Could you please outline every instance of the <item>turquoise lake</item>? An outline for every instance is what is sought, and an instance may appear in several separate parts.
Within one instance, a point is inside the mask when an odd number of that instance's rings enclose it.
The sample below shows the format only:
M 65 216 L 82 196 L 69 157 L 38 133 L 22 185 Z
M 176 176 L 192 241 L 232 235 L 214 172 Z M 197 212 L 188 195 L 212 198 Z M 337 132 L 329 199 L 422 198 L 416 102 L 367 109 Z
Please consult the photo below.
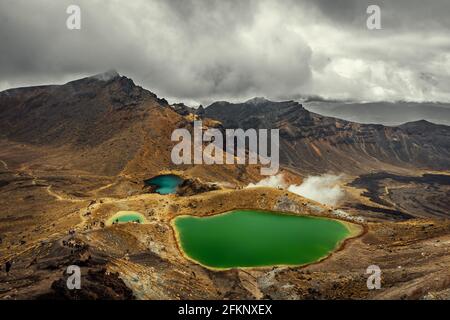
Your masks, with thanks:
M 163 195 L 171 194 L 175 194 L 177 190 L 177 188 L 184 180 L 180 177 L 176 175 L 162 175 L 146 180 L 145 183 L 147 185 L 156 187 L 156 188 L 155 192 L 160 194 Z

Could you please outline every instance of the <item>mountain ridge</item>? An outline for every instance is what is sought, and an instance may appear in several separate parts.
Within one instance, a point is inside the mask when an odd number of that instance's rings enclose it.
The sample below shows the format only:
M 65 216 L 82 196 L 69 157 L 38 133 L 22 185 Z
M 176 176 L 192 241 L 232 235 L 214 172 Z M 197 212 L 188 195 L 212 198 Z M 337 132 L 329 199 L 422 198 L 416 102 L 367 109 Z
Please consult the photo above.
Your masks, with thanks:
M 205 109 L 205 116 L 222 122 L 224 128 L 233 128 L 280 129 L 281 164 L 304 173 L 309 172 L 323 173 L 329 171 L 352 173 L 358 173 L 397 167 L 445 170 L 450 169 L 450 127 L 431 123 L 418 122 L 407 125 L 390 127 L 379 124 L 362 124 L 325 116 L 306 110 L 303 105 L 295 101 L 275 102 L 268 101 L 256 107 L 251 103 L 245 103 L 212 104 Z
M 170 140 L 173 129 L 180 128 L 192 129 L 192 120 L 188 113 L 184 117 L 171 108 L 165 99 L 158 98 L 155 94 L 135 84 L 132 79 L 113 74 L 113 77 L 88 77 L 69 82 L 63 85 L 16 89 L 13 94 L 0 94 L 0 139 L 35 146 L 40 148 L 57 160 L 57 166 L 83 170 L 108 175 L 122 175 L 143 179 L 156 175 L 165 170 L 196 170 L 197 176 L 207 179 L 218 174 L 224 182 L 232 180 L 248 171 L 229 166 L 220 172 L 213 166 L 176 166 L 171 161 L 171 147 L 175 144 Z
M 180 127 L 191 128 L 194 119 L 202 119 L 206 123 L 221 123 L 221 129 L 233 128 L 280 129 L 280 147 L 281 165 L 303 174 L 333 172 L 357 173 L 390 168 L 420 168 L 446 170 L 450 167 L 450 127 L 419 122 L 407 125 L 394 127 L 372 124 L 361 124 L 320 115 L 309 111 L 296 101 L 273 102 L 264 98 L 255 98 L 243 103 L 216 102 L 205 108 L 194 109 L 181 104 L 170 105 L 166 100 L 135 84 L 132 79 L 120 75 L 115 71 L 71 81 L 63 85 L 41 86 L 15 89 L 0 93 L 0 138 L 41 146 L 70 149 L 76 155 L 70 159 L 78 166 L 113 175 L 118 173 L 139 175 L 145 172 L 157 173 L 162 168 L 178 168 L 170 162 L 170 146 L 174 145 L 170 140 L 173 130 Z M 427 137 L 426 132 L 434 134 Z
M 416 121 L 423 119 L 438 124 L 450 125 L 450 104 L 446 103 L 426 102 L 406 102 L 402 101 L 394 102 L 387 102 L 383 101 L 377 102 L 366 102 L 364 103 L 350 102 L 311 101 L 305 103 L 305 107 L 309 110 L 327 116 L 336 117 L 350 121 L 368 124 L 373 123 L 378 123 L 389 126 L 397 126 L 407 122 Z

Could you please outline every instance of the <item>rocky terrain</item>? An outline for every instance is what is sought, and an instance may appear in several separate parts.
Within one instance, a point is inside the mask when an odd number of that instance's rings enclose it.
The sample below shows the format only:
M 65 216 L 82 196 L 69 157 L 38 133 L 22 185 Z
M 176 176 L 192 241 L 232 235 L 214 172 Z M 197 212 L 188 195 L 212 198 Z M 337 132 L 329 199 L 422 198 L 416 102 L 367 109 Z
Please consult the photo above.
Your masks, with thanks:
M 238 104 L 224 102 L 216 102 L 205 109 L 205 116 L 221 121 L 225 128 L 257 128 L 280 129 L 280 156 L 281 164 L 298 172 L 307 174 L 333 171 L 339 173 L 345 172 L 352 175 L 377 170 L 404 171 L 408 169 L 422 168 L 426 169 L 447 170 L 450 165 L 450 127 L 442 125 L 437 125 L 424 121 L 415 122 L 396 127 L 388 127 L 380 125 L 360 124 L 329 117 L 325 117 L 308 111 L 300 104 L 294 101 L 280 102 L 272 102 L 261 98 Z
M 152 93 L 135 85 L 131 79 L 110 72 L 105 76 L 95 76 L 71 82 L 65 85 L 14 89 L 0 93 L 0 204 L 0 299 L 350 299 L 449 299 L 450 257 L 449 185 L 450 149 L 449 128 L 421 121 L 396 127 L 358 124 L 311 113 L 295 102 L 274 103 L 263 99 L 254 99 L 244 104 L 216 103 L 204 109 L 195 110 L 182 105 L 172 106 Z M 319 263 L 301 267 L 277 267 L 213 271 L 185 259 L 178 248 L 171 224 L 172 219 L 180 215 L 208 216 L 237 208 L 273 210 L 292 214 L 322 216 L 341 219 L 354 223 L 360 231 L 358 236 L 345 242 L 338 250 Z M 328 207 L 281 189 L 267 188 L 244 188 L 248 183 L 261 180 L 258 169 L 251 166 L 175 166 L 170 162 L 171 134 L 175 128 L 192 128 L 192 121 L 200 118 L 209 126 L 220 128 L 279 128 L 281 132 L 281 156 L 284 175 L 289 182 L 299 184 L 307 175 L 329 172 L 346 173 L 342 187 L 346 193 L 346 198 L 334 207 Z M 160 174 L 177 174 L 185 179 L 176 195 L 156 195 L 144 185 L 144 180 Z M 135 211 L 144 215 L 146 222 L 106 226 L 105 222 L 118 211 Z M 81 266 L 83 291 L 68 291 L 65 285 L 67 265 Z M 369 265 L 378 265 L 382 271 L 382 290 L 368 290 L 366 270 Z

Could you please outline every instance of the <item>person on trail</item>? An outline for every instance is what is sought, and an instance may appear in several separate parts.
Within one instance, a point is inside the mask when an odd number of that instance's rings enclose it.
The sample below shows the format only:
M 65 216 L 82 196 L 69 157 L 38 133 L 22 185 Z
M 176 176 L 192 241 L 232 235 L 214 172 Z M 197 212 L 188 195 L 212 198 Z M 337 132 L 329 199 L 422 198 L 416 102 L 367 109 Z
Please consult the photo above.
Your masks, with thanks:
M 5 264 L 5 270 L 8 276 L 10 270 L 12 266 L 12 262 L 11 261 L 7 261 Z

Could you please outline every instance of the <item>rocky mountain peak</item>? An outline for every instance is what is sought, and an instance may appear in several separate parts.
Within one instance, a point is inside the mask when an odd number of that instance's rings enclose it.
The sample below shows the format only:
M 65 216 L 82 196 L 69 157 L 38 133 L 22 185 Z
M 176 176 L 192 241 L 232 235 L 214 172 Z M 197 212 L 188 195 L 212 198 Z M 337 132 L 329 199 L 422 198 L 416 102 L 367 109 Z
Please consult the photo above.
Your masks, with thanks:
M 89 77 L 97 80 L 107 82 L 121 77 L 119 73 L 116 70 L 112 69 L 113 70 L 109 70 L 103 73 L 98 74 L 91 77 Z
M 268 103 L 272 102 L 263 97 L 255 97 L 245 102 L 246 104 L 259 105 Z

